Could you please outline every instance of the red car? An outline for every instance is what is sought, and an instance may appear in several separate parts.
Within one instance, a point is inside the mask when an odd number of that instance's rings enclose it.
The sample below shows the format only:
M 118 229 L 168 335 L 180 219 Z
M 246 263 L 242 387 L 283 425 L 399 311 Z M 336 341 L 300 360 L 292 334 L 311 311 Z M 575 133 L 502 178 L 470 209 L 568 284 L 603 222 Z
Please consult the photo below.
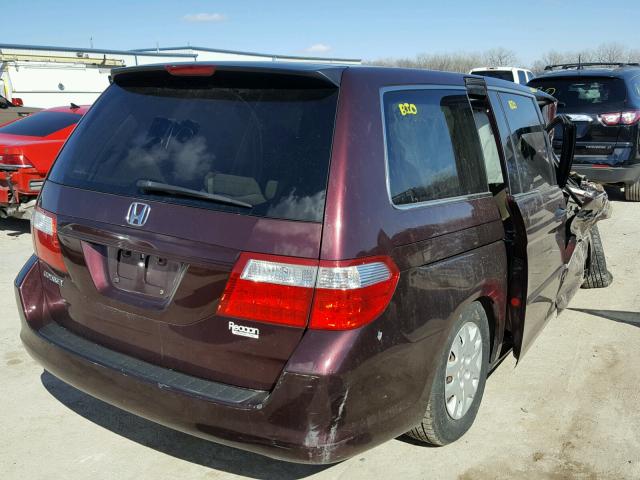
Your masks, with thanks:
M 50 108 L 0 126 L 0 217 L 30 218 L 33 207 L 48 172 L 62 146 L 88 108 L 88 106 L 72 106 Z

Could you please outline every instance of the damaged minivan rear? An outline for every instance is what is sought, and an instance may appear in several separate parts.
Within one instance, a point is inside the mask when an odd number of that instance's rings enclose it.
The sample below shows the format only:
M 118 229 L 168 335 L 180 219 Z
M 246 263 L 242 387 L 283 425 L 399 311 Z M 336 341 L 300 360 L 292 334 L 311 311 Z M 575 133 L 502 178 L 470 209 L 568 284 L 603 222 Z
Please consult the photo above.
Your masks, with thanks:
M 32 222 L 35 253 L 16 278 L 16 292 L 23 323 L 21 337 L 27 349 L 48 371 L 80 389 L 128 411 L 191 434 L 280 459 L 310 463 L 335 463 L 406 432 L 417 440 L 439 446 L 453 441 L 468 431 L 478 411 L 487 375 L 511 351 L 520 358 L 552 315 L 565 307 L 589 268 L 591 221 L 573 222 L 574 214 L 560 183 L 574 148 L 556 165 L 541 113 L 531 90 L 498 80 L 437 72 L 305 64 L 198 63 L 148 66 L 114 70 L 112 83 L 79 124 L 61 152 L 41 192 Z
M 104 346 L 162 367 L 209 380 L 265 391 L 271 389 L 300 338 L 307 321 L 308 303 L 293 286 L 254 283 L 232 268 L 243 252 L 266 252 L 270 255 L 303 257 L 317 263 L 337 96 L 336 86 L 314 78 L 267 75 L 219 72 L 214 77 L 192 76 L 192 72 L 154 71 L 119 75 L 83 123 L 82 134 L 72 138 L 56 162 L 34 220 L 36 251 L 49 251 L 49 225 L 58 234 L 59 252 L 50 251 L 51 264 L 73 279 L 61 285 L 48 285 L 47 300 L 62 307 L 50 313 L 54 322 Z M 270 339 L 260 342 L 229 327 L 222 317 L 249 317 L 254 309 L 264 324 L 256 336 Z M 268 269 L 268 259 L 250 257 L 256 275 L 278 275 Z M 304 265 L 293 267 L 305 275 Z M 206 84 L 214 78 L 215 89 Z

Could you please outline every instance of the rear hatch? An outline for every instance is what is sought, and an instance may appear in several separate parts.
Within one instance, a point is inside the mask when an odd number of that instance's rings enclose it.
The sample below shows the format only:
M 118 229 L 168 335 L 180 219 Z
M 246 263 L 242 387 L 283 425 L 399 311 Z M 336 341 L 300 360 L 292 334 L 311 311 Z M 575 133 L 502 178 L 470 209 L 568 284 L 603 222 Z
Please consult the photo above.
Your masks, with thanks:
M 228 318 L 217 312 L 235 266 L 244 252 L 318 260 L 338 89 L 324 74 L 251 68 L 182 67 L 174 69 L 145 69 L 117 74 L 112 84 L 85 117 L 60 153 L 41 196 L 41 208 L 57 216 L 57 231 L 66 272 L 54 271 L 64 282 L 44 282 L 53 319 L 70 330 L 114 350 L 191 375 L 248 388 L 270 390 L 304 332 L 306 324 L 268 323 Z
M 570 76 L 538 78 L 531 81 L 529 85 L 542 90 L 558 99 L 558 113 L 568 115 L 576 125 L 577 129 L 575 163 L 608 163 L 614 165 L 628 160 L 631 150 L 628 133 L 622 131 L 629 126 L 622 123 L 621 114 L 627 107 L 627 93 L 625 84 L 623 79 L 601 76 Z M 561 129 L 556 129 L 554 147 L 559 150 L 561 144 Z

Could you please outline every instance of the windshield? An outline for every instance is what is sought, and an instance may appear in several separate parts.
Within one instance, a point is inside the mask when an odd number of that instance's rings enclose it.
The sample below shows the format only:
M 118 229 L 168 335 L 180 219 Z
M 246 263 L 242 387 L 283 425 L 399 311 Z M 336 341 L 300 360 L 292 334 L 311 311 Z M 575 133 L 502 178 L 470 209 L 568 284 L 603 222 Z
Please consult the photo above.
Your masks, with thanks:
M 513 82 L 514 80 L 512 71 L 496 70 L 486 70 L 482 71 L 474 71 L 473 74 L 487 77 L 491 77 L 509 81 Z
M 573 112 L 602 113 L 620 111 L 625 108 L 626 94 L 625 84 L 621 79 L 611 78 L 585 77 L 579 78 L 540 78 L 532 80 L 529 85 L 539 89 L 557 98 L 559 102 L 558 107 L 558 112 Z
M 82 115 L 62 112 L 49 112 L 45 111 L 32 114 L 14 122 L 8 124 L 0 128 L 0 134 L 7 134 L 25 136 L 45 137 L 65 128 L 77 124 Z
M 249 215 L 311 221 L 322 221 L 337 95 L 337 88 L 306 88 L 299 84 L 274 85 L 266 79 L 258 82 L 258 87 L 240 82 L 240 88 L 233 88 L 228 80 L 208 86 L 196 80 L 183 79 L 182 83 L 144 81 L 125 86 L 114 84 L 103 95 L 64 147 L 49 177 L 52 181 L 75 187 Z M 171 186 L 237 200 L 236 204 L 208 201 L 211 195 L 176 195 Z M 140 188 L 141 181 L 164 183 L 164 188 Z

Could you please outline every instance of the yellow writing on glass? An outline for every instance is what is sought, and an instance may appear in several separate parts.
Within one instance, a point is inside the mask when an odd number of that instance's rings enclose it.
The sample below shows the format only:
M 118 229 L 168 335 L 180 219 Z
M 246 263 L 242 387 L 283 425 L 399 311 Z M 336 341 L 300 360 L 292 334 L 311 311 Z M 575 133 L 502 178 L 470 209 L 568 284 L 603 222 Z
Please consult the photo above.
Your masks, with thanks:
M 411 115 L 417 115 L 417 108 L 415 104 L 409 103 L 399 103 L 398 107 L 402 115 L 402 116 Z

